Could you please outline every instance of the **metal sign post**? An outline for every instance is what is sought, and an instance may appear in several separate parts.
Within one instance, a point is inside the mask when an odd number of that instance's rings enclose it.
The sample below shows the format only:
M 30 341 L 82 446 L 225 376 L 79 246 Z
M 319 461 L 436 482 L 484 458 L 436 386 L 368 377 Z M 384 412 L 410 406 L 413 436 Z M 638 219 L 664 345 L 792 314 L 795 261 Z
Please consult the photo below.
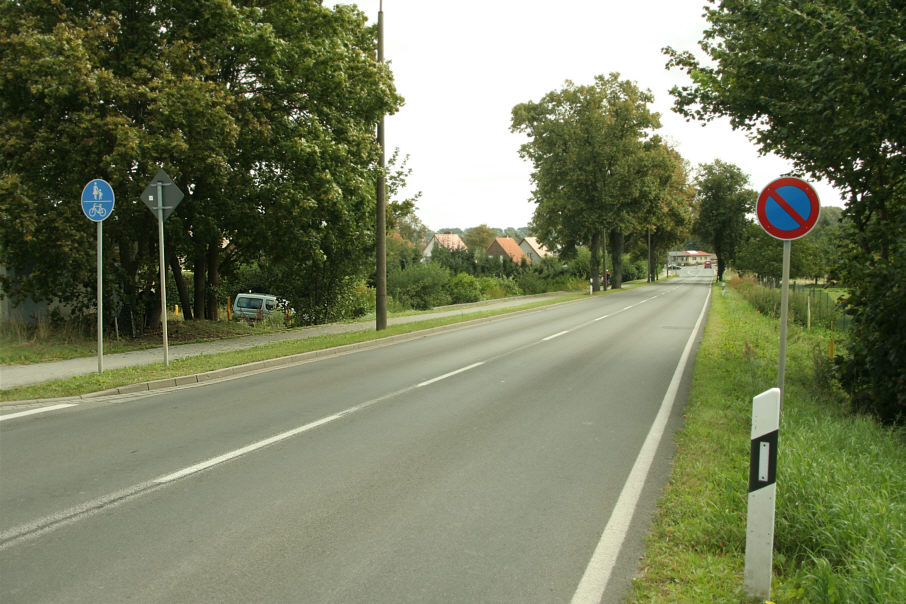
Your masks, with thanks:
M 786 177 L 775 180 L 767 185 L 760 194 L 756 203 L 756 212 L 759 222 L 764 230 L 773 237 L 784 242 L 783 256 L 780 337 L 778 372 L 778 386 L 780 393 L 782 406 L 785 378 L 786 340 L 787 330 L 791 241 L 802 237 L 809 233 L 817 222 L 820 215 L 820 204 L 816 191 L 806 182 L 798 178 Z
M 169 366 L 166 289 L 166 270 L 164 246 L 164 235 L 163 222 L 172 212 L 183 198 L 183 194 L 165 172 L 161 169 L 140 196 L 146 205 L 156 216 L 158 221 L 161 300 L 161 319 L 165 368 Z
M 157 192 L 157 209 L 159 244 L 159 259 L 161 291 L 161 299 L 162 335 L 165 367 L 169 366 L 168 343 L 168 325 L 166 295 L 166 269 L 164 249 L 163 207 L 163 187 L 162 183 L 159 179 L 156 184 Z
M 115 202 L 115 197 L 112 187 L 105 181 L 101 179 L 94 179 L 84 186 L 81 196 L 81 208 L 86 217 L 97 224 L 97 339 L 98 361 L 98 373 L 103 374 L 103 322 L 102 267 L 103 250 L 102 245 L 103 233 L 102 222 L 113 213 Z
M 753 398 L 747 529 L 744 581 L 744 589 L 749 596 L 767 600 L 771 595 L 772 557 L 775 517 L 777 454 L 779 438 L 779 425 L 784 393 L 791 248 L 791 241 L 805 236 L 816 224 L 820 213 L 820 204 L 816 193 L 808 183 L 796 178 L 781 178 L 769 184 L 760 194 L 756 204 L 756 211 L 760 224 L 769 235 L 783 242 L 783 256 L 778 379 L 778 386 Z

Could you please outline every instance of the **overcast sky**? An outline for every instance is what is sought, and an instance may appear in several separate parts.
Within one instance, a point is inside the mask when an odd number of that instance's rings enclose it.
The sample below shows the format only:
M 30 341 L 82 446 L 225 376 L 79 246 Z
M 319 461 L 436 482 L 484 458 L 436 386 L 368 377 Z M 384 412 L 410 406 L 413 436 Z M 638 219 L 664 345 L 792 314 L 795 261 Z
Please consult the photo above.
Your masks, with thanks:
M 498 228 L 527 226 L 532 218 L 530 164 L 520 158 L 517 151 L 526 138 L 509 132 L 512 107 L 520 103 L 539 100 L 548 92 L 562 88 L 566 79 L 581 85 L 592 83 L 595 75 L 616 72 L 654 94 L 653 108 L 661 114 L 661 133 L 694 166 L 720 159 L 737 165 L 751 177 L 751 187 L 757 191 L 791 169 L 789 163 L 774 156 L 761 156 L 742 132 L 734 132 L 727 122 L 691 123 L 672 112 L 671 86 L 687 83 L 682 73 L 665 69 L 666 58 L 660 50 L 668 45 L 680 50 L 696 50 L 706 23 L 702 15 L 705 0 L 383 0 L 385 57 L 390 63 L 397 89 L 406 102 L 398 113 L 386 119 L 387 158 L 396 146 L 409 158 L 409 190 L 422 192 L 415 214 L 432 230 L 457 227 L 464 229 L 483 224 Z M 813 183 L 823 205 L 843 206 L 838 193 L 823 183 Z M 380 0 L 362 0 L 356 4 L 376 23 Z

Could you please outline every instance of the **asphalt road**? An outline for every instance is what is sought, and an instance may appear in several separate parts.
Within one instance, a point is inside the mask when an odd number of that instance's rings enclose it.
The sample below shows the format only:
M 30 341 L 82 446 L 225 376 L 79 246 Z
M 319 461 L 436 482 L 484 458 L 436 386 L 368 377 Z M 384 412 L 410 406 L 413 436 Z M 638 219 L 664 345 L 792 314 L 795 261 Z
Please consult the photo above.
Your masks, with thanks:
M 579 301 L 424 338 L 213 383 L 94 402 L 0 422 L 0 602 L 550 602 L 620 600 L 634 574 L 649 516 L 668 474 L 672 433 L 678 426 L 691 363 L 685 364 L 702 323 L 713 272 L 687 268 L 678 280 Z

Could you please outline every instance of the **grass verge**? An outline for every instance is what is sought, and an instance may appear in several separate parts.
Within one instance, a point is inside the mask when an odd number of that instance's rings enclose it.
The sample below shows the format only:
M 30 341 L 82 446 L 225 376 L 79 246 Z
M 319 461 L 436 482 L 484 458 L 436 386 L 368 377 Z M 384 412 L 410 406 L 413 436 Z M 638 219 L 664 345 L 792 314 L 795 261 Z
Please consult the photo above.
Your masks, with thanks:
M 517 306 L 484 310 L 453 316 L 431 319 L 391 326 L 379 332 L 371 328 L 337 334 L 308 337 L 263 345 L 232 352 L 195 356 L 171 361 L 168 368 L 161 363 L 121 369 L 106 370 L 102 375 L 92 374 L 0 391 L 0 401 L 31 400 L 72 396 L 101 391 L 132 384 L 203 373 L 214 370 L 313 351 L 376 340 L 387 337 L 515 312 L 586 297 L 578 294 L 532 302 Z
M 827 354 L 827 331 L 808 332 L 793 325 L 789 329 L 784 409 L 781 421 L 778 466 L 773 593 L 777 602 L 906 602 L 906 441 L 905 431 L 885 428 L 869 418 L 851 415 L 832 382 Z M 704 337 L 696 361 L 693 383 L 683 429 L 677 434 L 677 448 L 671 480 L 662 497 L 629 602 L 754 602 L 743 593 L 747 492 L 752 397 L 776 385 L 779 322 L 760 315 L 729 287 L 724 297 L 715 292 Z

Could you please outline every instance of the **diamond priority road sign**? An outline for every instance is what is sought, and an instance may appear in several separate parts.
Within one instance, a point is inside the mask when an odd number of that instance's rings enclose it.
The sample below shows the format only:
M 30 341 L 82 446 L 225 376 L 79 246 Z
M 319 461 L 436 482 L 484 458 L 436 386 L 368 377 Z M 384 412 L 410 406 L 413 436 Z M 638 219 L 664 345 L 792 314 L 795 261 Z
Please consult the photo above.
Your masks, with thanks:
M 166 220 L 183 198 L 184 194 L 173 182 L 163 169 L 160 169 L 151 182 L 141 194 L 141 198 L 156 217 L 159 208 L 162 209 L 162 219 Z
M 756 205 L 756 211 L 759 222 L 766 232 L 778 240 L 794 240 L 805 236 L 817 223 L 820 212 L 820 203 L 816 192 L 806 181 L 792 177 L 785 177 L 773 181 L 764 188 L 758 198 Z

